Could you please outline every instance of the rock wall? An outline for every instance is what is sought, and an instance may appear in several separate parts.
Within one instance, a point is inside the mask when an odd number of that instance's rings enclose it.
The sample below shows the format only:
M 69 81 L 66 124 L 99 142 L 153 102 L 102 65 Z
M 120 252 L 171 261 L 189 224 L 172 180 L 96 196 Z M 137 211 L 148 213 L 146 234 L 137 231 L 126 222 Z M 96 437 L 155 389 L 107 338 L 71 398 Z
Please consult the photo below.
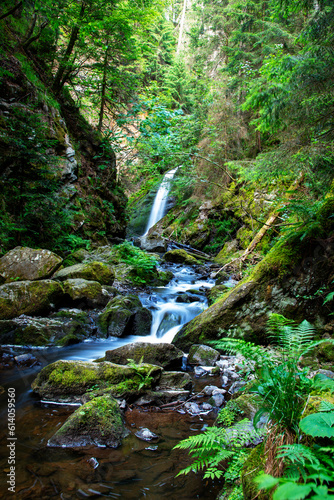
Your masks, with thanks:
M 112 238 L 125 236 L 125 196 L 116 181 L 116 163 L 115 154 L 99 133 L 90 126 L 80 114 L 69 94 L 56 99 L 49 93 L 46 82 L 41 80 L 44 76 L 25 55 L 10 56 L 3 62 L 0 83 L 0 199 L 1 208 L 0 223 L 0 254 L 17 245 L 41 246 L 59 251 L 74 247 L 83 240 L 91 240 L 97 243 L 105 243 Z

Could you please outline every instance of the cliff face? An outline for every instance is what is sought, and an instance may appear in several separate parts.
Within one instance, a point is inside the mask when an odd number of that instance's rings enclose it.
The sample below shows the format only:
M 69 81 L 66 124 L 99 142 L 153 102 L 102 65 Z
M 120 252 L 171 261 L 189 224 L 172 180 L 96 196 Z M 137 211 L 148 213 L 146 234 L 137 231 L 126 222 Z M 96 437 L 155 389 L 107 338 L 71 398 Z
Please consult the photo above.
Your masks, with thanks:
M 36 67 L 22 54 L 3 58 L 0 71 L 0 254 L 17 245 L 41 246 L 59 251 L 70 250 L 89 241 L 105 244 L 112 239 L 125 236 L 125 196 L 116 181 L 116 161 L 114 152 L 98 133 L 82 117 L 69 95 L 55 99 L 37 74 Z

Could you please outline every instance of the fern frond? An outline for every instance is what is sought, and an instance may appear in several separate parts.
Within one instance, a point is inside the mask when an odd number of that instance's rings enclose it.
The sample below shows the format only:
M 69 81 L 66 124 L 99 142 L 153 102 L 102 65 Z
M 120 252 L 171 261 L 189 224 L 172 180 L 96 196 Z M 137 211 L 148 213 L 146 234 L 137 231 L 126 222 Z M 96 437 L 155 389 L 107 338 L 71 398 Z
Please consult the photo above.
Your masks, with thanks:
M 218 349 L 221 349 L 230 354 L 240 354 L 246 358 L 246 360 L 255 362 L 261 365 L 265 362 L 271 360 L 271 357 L 269 353 L 265 351 L 263 347 L 250 342 L 247 342 L 242 339 L 228 338 L 224 338 L 218 341 L 213 341 L 207 342 L 214 347 Z
M 284 445 L 280 447 L 280 451 L 277 456 L 279 458 L 284 458 L 288 460 L 292 463 L 300 463 L 304 465 L 308 462 L 314 465 L 319 465 L 320 463 L 315 455 L 309 447 L 299 444 L 294 444 L 290 445 Z

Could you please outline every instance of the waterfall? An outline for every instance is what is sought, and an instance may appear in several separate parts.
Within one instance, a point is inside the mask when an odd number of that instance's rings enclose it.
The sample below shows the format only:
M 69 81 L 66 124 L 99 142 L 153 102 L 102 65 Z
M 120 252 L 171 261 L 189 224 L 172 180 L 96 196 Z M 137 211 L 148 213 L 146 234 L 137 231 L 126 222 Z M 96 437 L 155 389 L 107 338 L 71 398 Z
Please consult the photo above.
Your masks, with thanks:
M 156 195 L 152 208 L 148 222 L 144 235 L 146 235 L 151 227 L 155 224 L 165 215 L 165 211 L 166 205 L 168 199 L 168 195 L 170 188 L 171 182 L 178 168 L 178 166 L 166 173 Z

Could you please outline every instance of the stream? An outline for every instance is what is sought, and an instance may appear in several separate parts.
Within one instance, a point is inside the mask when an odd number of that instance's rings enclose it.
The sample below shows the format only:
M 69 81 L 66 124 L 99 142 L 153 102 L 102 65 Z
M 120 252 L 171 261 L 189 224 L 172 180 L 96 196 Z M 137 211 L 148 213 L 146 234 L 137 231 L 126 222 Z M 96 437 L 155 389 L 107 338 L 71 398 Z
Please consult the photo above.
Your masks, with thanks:
M 59 498 L 63 499 L 88 498 L 117 498 L 129 500 L 150 499 L 188 500 L 198 498 L 211 500 L 216 498 L 220 487 L 203 481 L 200 475 L 190 474 L 186 476 L 175 477 L 179 471 L 190 463 L 187 452 L 172 449 L 180 440 L 197 433 L 213 423 L 216 415 L 214 411 L 206 415 L 193 416 L 176 411 L 156 409 L 152 411 L 130 405 L 125 412 L 126 425 L 131 432 L 118 449 L 92 447 L 79 449 L 51 448 L 47 446 L 48 440 L 76 408 L 76 406 L 42 403 L 33 393 L 30 387 L 32 381 L 43 366 L 60 359 L 92 361 L 103 356 L 106 350 L 114 349 L 129 342 L 171 342 L 177 331 L 186 323 L 203 311 L 208 306 L 204 290 L 214 285 L 213 281 L 205 280 L 191 268 L 185 265 L 163 264 L 162 268 L 173 271 L 174 277 L 167 286 L 153 288 L 138 295 L 142 304 L 153 312 L 151 334 L 145 337 L 131 336 L 122 338 L 94 339 L 63 348 L 35 348 L 31 352 L 40 362 L 38 366 L 27 368 L 15 368 L 2 373 L 2 383 L 6 392 L 0 396 L 1 424 L 1 461 L 0 498 Z M 15 453 L 16 493 L 8 493 L 7 476 L 9 472 L 7 438 L 7 388 L 15 388 L 16 398 L 16 448 Z M 133 433 L 143 427 L 147 427 L 160 437 L 152 444 L 138 439 Z M 215 382 L 214 377 L 206 376 L 199 379 L 194 378 L 195 391 L 199 391 L 206 385 L 219 383 L 219 377 Z M 163 186 L 165 191 L 163 203 L 168 193 L 165 182 Z M 185 293 L 190 301 L 184 302 Z

